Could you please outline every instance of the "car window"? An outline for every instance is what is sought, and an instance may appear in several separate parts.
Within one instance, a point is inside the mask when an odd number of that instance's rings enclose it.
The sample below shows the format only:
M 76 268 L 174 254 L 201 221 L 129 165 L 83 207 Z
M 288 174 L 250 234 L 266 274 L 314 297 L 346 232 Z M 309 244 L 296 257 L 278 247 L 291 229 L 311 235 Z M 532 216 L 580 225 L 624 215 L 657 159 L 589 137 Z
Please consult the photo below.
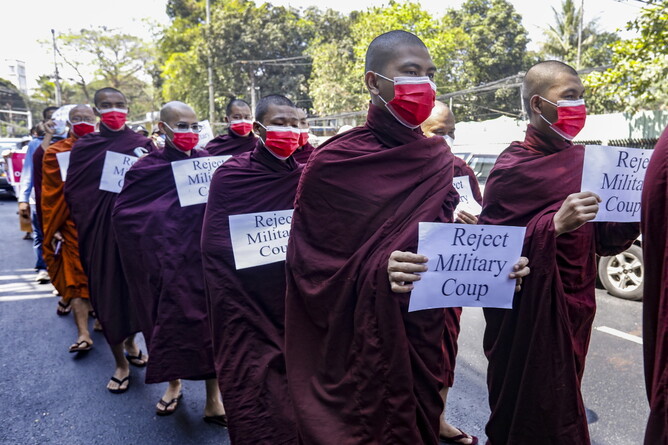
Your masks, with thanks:
M 477 155 L 473 154 L 469 161 L 469 165 L 475 173 L 477 179 L 480 185 L 485 185 L 490 172 L 495 163 L 498 156 L 496 155 Z

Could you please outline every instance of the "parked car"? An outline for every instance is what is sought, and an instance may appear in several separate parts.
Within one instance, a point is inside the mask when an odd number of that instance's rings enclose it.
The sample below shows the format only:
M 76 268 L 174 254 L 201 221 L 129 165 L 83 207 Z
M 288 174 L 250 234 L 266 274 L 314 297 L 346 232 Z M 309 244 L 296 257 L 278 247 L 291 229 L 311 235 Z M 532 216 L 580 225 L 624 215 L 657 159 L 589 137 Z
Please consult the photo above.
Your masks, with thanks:
M 616 297 L 636 301 L 642 300 L 644 271 L 642 253 L 642 241 L 640 236 L 629 249 L 617 255 L 598 258 L 598 276 L 601 286 L 610 294 Z M 484 194 L 484 187 L 494 164 L 499 154 L 490 154 L 488 150 L 484 152 L 455 152 L 454 154 L 464 159 L 474 171 L 480 185 L 480 189 Z

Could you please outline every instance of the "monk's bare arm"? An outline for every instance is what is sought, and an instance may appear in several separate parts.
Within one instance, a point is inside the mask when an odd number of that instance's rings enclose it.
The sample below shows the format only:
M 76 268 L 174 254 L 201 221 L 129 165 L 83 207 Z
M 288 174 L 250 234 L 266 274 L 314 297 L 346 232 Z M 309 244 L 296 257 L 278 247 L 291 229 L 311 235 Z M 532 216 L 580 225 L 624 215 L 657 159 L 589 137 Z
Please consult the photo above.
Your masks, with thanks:
M 598 195 L 592 192 L 581 192 L 569 195 L 554 216 L 554 224 L 556 236 L 575 230 L 596 217 L 601 199 Z
M 390 255 L 388 262 L 388 275 L 392 291 L 398 293 L 406 293 L 411 291 L 414 287 L 412 283 L 421 279 L 419 273 L 427 271 L 426 265 L 428 258 L 422 255 L 416 254 L 410 252 L 394 251 Z

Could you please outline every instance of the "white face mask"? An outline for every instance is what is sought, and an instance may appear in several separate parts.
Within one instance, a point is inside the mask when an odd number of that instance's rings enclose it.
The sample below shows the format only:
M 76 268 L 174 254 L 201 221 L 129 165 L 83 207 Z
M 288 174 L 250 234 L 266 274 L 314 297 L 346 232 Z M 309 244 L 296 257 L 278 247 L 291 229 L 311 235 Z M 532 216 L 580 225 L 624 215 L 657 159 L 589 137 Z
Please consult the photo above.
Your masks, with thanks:
M 443 137 L 445 140 L 447 144 L 450 148 L 452 148 L 454 144 L 454 138 L 448 135 L 444 135 Z

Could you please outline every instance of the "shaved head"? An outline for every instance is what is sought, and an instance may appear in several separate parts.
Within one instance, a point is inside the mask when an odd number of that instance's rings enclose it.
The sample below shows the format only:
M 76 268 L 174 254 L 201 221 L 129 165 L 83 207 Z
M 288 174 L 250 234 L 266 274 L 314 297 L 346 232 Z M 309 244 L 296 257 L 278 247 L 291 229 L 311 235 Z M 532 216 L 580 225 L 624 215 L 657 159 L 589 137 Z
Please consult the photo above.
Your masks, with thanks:
M 118 94 L 122 96 L 124 100 L 127 100 L 125 96 L 122 92 L 115 88 L 110 87 L 106 87 L 98 90 L 94 93 L 93 103 L 98 107 L 103 96 L 112 94 L 110 95 Z
M 73 107 L 70 111 L 68 116 L 71 121 L 75 115 L 78 116 L 85 115 L 91 117 L 95 120 L 95 115 L 93 109 L 89 105 L 83 104 L 78 104 Z
M 455 123 L 455 119 L 454 115 L 448 106 L 444 103 L 437 100 L 427 120 L 420 125 L 426 137 L 431 137 L 436 135 L 440 136 L 444 136 L 448 135 L 454 139 Z
M 402 30 L 395 30 L 380 35 L 371 42 L 366 52 L 365 65 L 365 71 L 383 72 L 389 61 L 396 56 L 397 47 L 402 46 L 412 46 L 427 49 L 422 40 L 413 34 Z
M 531 115 L 531 108 L 530 104 L 531 98 L 536 95 L 544 97 L 549 89 L 553 87 L 558 81 L 558 79 L 565 75 L 578 77 L 577 71 L 567 64 L 554 60 L 550 60 L 537 63 L 529 69 L 524 77 L 522 85 L 522 97 L 525 109 L 530 117 Z
M 256 107 L 255 114 L 255 119 L 260 122 L 263 122 L 266 115 L 268 111 L 270 106 L 284 106 L 295 107 L 293 102 L 285 96 L 277 94 L 271 94 L 273 95 L 268 95 L 261 98 Z
M 179 121 L 182 115 L 195 115 L 194 110 L 188 105 L 182 102 L 178 101 L 171 101 L 166 104 L 161 108 L 160 113 L 160 120 L 164 122 L 170 123 Z
M 250 114 L 250 105 L 245 101 L 241 99 L 236 98 L 231 100 L 230 101 L 226 107 L 226 116 L 231 116 L 236 111 L 235 108 L 247 110 Z

